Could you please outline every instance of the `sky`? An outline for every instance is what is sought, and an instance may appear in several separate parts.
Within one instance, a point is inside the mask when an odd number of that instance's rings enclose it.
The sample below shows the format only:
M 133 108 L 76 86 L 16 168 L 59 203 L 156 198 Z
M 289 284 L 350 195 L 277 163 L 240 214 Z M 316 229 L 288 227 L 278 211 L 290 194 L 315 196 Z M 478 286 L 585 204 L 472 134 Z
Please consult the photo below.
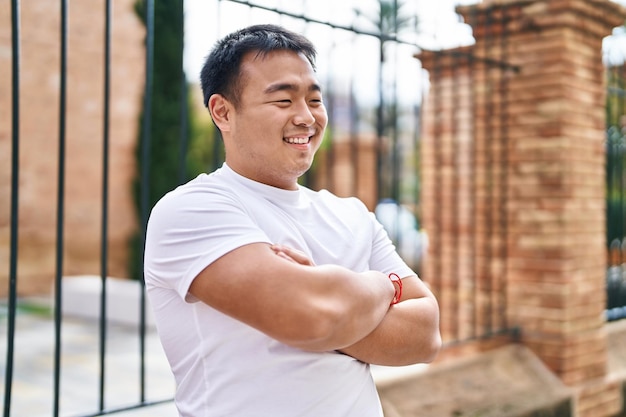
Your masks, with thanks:
M 366 102 L 378 102 L 377 89 L 371 87 L 377 85 L 378 63 L 378 43 L 374 38 L 366 36 L 356 36 L 345 30 L 335 29 L 315 23 L 307 24 L 298 19 L 286 17 L 277 17 L 275 13 L 254 8 L 226 0 L 185 0 L 185 39 L 184 66 L 189 82 L 198 82 L 199 74 L 204 58 L 217 39 L 234 30 L 256 23 L 276 23 L 306 35 L 318 48 L 318 75 L 326 89 L 330 83 L 337 94 L 347 94 L 347 89 L 356 85 L 356 99 Z M 419 34 L 408 40 L 405 33 L 402 37 L 414 45 L 400 45 L 391 51 L 396 70 L 394 76 L 384 78 L 396 81 L 401 88 L 384 88 L 399 92 L 398 101 L 410 103 L 428 88 L 427 76 L 422 77 L 423 82 L 415 82 L 417 73 L 423 72 L 419 62 L 412 56 L 421 49 L 445 49 L 473 43 L 472 31 L 455 12 L 455 6 L 465 4 L 477 4 L 480 0 L 404 0 L 406 14 L 417 14 L 419 21 Z M 357 7 L 366 14 L 376 16 L 377 0 L 250 0 L 251 3 L 271 8 L 276 8 L 321 21 L 329 21 L 341 26 L 354 26 L 362 29 L 376 31 L 365 17 L 356 17 L 353 8 Z M 623 63 L 626 58 L 626 31 L 623 27 L 613 30 L 613 36 L 605 38 L 605 61 L 616 64 Z M 612 0 L 618 3 L 626 5 L 626 0 Z
M 258 23 L 279 23 L 291 29 L 304 33 L 320 49 L 322 45 L 336 44 L 344 41 L 351 50 L 339 52 L 332 61 L 336 64 L 341 57 L 345 58 L 343 64 L 337 65 L 337 70 L 351 66 L 350 59 L 355 53 L 366 54 L 371 45 L 367 44 L 355 47 L 350 34 L 345 31 L 328 29 L 316 24 L 306 25 L 294 19 L 286 18 L 276 19 L 276 15 L 270 12 L 256 10 L 246 6 L 227 1 L 185 0 L 185 48 L 184 65 L 188 78 L 192 81 L 196 81 L 204 58 L 215 41 L 224 34 L 248 25 Z M 471 28 L 459 21 L 459 17 L 454 11 L 455 4 L 475 4 L 477 0 L 405 0 L 407 12 L 413 12 L 419 16 L 421 37 L 409 40 L 426 48 L 451 47 L 472 42 Z M 363 17 L 355 22 L 353 8 L 357 5 L 368 13 L 378 3 L 374 0 L 254 0 L 250 2 L 268 7 L 274 7 L 322 21 L 329 20 L 338 25 L 348 26 L 355 23 L 358 27 L 371 30 L 372 26 Z M 323 65 L 325 50 L 319 50 L 319 58 Z M 414 47 L 413 52 L 418 49 Z

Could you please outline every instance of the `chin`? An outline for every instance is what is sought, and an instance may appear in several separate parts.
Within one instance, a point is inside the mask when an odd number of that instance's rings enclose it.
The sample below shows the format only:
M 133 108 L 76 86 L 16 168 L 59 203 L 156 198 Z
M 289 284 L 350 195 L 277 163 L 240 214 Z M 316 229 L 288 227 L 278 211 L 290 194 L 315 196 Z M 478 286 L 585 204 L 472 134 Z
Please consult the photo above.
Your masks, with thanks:
M 310 164 L 305 167 L 298 167 L 293 169 L 288 172 L 290 173 L 285 173 L 285 176 L 288 176 L 296 179 L 296 180 L 303 176 L 310 168 Z

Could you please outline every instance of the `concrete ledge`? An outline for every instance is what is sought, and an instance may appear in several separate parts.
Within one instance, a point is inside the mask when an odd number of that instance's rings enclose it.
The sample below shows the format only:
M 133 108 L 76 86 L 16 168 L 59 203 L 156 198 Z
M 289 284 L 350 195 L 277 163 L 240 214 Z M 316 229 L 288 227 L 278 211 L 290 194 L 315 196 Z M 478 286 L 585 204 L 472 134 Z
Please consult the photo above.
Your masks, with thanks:
M 533 416 L 552 417 L 573 416 L 573 391 L 562 383 L 532 352 L 520 345 L 511 345 L 471 357 L 432 366 L 428 371 L 418 375 L 378 384 L 378 388 L 386 417 L 529 417 Z
M 620 320 L 606 324 L 608 341 L 608 371 L 609 379 L 620 382 L 622 388 L 621 391 L 622 400 L 621 407 L 621 412 L 614 417 L 626 417 L 626 329 L 626 319 Z
M 608 371 L 612 378 L 626 381 L 626 319 L 624 319 L 619 321 L 611 322 L 606 325 L 608 342 Z
M 71 276 L 63 278 L 62 287 L 62 314 L 66 316 L 92 320 L 100 320 L 102 285 L 100 276 L 89 276 Z M 107 278 L 106 283 L 107 296 L 106 301 L 106 315 L 109 323 L 138 326 L 140 322 L 140 296 L 142 289 L 140 282 L 131 280 L 112 278 Z M 150 307 L 146 298 L 146 326 L 154 329 L 154 321 Z

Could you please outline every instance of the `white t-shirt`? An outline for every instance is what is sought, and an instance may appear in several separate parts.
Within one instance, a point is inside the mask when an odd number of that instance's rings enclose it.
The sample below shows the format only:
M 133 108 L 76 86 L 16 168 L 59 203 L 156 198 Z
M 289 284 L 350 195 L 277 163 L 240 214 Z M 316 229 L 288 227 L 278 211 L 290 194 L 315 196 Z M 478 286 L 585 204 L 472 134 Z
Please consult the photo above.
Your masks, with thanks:
M 340 198 L 326 191 L 316 192 L 301 186 L 297 191 L 284 190 L 258 183 L 241 176 L 225 165 L 210 175 L 203 174 L 166 195 L 154 207 L 148 224 L 145 254 L 145 278 L 148 297 L 154 312 L 159 335 L 177 383 L 176 403 L 181 416 L 206 417 L 381 417 L 382 413 L 379 399 L 368 365 L 338 352 L 313 353 L 287 346 L 195 299 L 188 292 L 191 281 L 208 265 L 230 251 L 243 245 L 258 242 L 283 244 L 303 251 L 317 264 L 338 264 L 355 271 L 377 270 L 386 273 L 394 272 L 402 277 L 414 274 L 398 255 L 382 226 L 360 201 L 354 198 Z

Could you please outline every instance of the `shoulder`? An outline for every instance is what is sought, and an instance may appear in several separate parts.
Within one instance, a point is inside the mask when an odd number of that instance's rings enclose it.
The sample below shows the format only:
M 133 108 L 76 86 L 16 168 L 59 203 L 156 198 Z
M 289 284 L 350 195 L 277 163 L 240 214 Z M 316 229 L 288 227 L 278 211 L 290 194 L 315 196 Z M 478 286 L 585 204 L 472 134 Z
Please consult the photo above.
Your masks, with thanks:
M 189 225 L 200 220 L 205 221 L 215 221 L 219 215 L 241 211 L 242 204 L 240 200 L 241 194 L 235 184 L 231 184 L 223 178 L 218 177 L 213 174 L 202 174 L 187 183 L 180 186 L 164 195 L 154 206 L 151 210 L 148 227 L 173 227 Z
M 231 184 L 224 178 L 215 173 L 209 174 L 201 174 L 190 181 L 178 187 L 164 195 L 154 206 L 153 211 L 167 210 L 173 208 L 182 208 L 189 204 L 194 205 L 194 203 L 202 204 L 222 198 L 228 199 L 237 196 L 236 184 Z

